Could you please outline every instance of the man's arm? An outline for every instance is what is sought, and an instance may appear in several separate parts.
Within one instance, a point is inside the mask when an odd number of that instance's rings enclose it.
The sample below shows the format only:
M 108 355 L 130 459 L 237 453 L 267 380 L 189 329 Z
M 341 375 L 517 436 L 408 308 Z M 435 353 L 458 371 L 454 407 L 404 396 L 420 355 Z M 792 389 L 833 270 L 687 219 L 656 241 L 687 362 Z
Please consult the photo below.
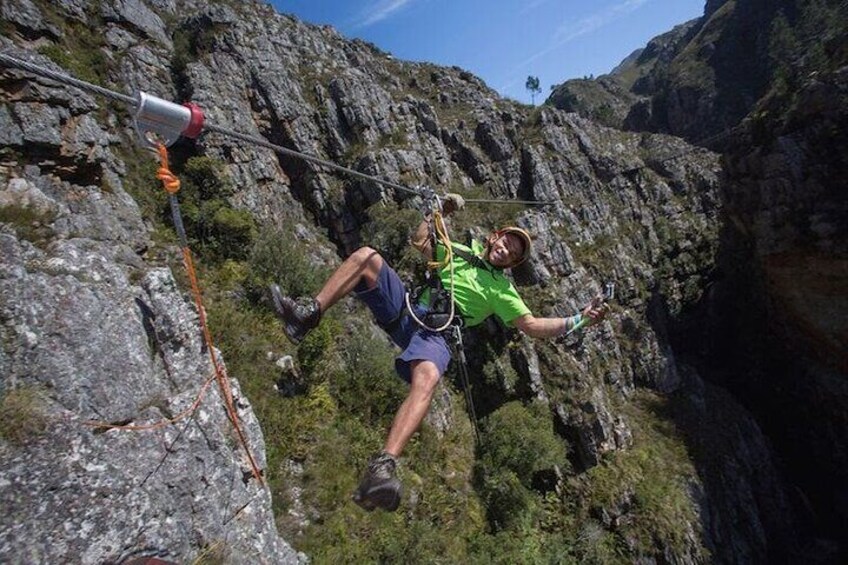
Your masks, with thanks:
M 526 314 L 521 316 L 513 321 L 514 326 L 527 335 L 534 338 L 543 338 L 554 337 L 562 335 L 572 328 L 574 324 L 571 318 L 537 318 L 530 314 Z
M 566 318 L 537 318 L 530 314 L 526 314 L 517 318 L 513 322 L 514 326 L 527 335 L 534 338 L 541 338 L 556 337 L 564 334 L 574 328 L 575 324 L 579 322 L 581 317 L 589 317 L 589 326 L 599 323 L 606 313 L 607 307 L 603 302 L 601 297 L 595 297 L 589 305 L 585 307 L 579 315 Z
M 432 240 L 429 236 L 429 225 L 430 219 L 428 215 L 419 225 L 410 240 L 411 245 L 421 253 L 429 261 L 433 261 L 433 255 Z

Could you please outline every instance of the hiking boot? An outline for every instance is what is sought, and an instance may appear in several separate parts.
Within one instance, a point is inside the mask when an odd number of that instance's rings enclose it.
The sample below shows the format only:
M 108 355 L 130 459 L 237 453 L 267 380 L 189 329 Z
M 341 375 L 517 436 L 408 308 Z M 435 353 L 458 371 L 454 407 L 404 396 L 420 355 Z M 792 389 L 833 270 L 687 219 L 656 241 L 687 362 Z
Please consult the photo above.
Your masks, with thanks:
M 314 299 L 303 299 L 296 301 L 282 294 L 278 285 L 272 284 L 269 288 L 273 306 L 276 314 L 283 324 L 283 328 L 288 338 L 297 346 L 312 329 L 317 326 L 321 318 L 321 311 L 318 302 Z
M 353 495 L 353 501 L 365 510 L 370 511 L 377 507 L 390 512 L 394 511 L 399 507 L 402 490 L 400 481 L 396 476 L 397 461 L 395 457 L 386 452 L 381 452 L 373 457 L 369 463 L 368 468 L 358 488 Z

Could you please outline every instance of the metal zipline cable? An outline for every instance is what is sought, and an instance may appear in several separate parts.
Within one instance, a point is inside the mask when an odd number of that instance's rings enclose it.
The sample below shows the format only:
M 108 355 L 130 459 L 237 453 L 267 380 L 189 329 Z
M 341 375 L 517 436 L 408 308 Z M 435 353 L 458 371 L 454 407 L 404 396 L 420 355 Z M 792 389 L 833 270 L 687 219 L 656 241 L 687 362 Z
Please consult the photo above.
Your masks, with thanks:
M 421 196 L 423 191 L 370 175 L 330 161 L 269 142 L 263 138 L 242 133 L 212 124 L 205 124 L 204 129 L 209 132 L 213 132 L 248 143 L 266 148 L 282 154 L 304 160 L 311 163 L 341 172 L 354 177 L 415 195 Z M 92 92 L 123 103 L 135 108 L 139 106 L 139 98 L 119 93 L 102 87 L 11 56 L 5 53 L 0 52 L 0 64 L 24 70 L 38 76 L 78 88 L 82 90 Z M 477 203 L 544 205 L 552 204 L 545 201 L 465 199 L 466 202 Z
M 212 124 L 207 124 L 203 129 L 259 146 L 358 178 L 422 197 L 422 191 L 364 173 L 321 158 L 269 142 L 263 138 L 242 133 Z M 91 83 L 70 76 L 11 56 L 0 51 L 0 64 L 24 70 L 36 75 L 98 94 L 110 99 L 124 103 L 134 108 L 139 106 L 139 98 L 119 93 Z M 716 140 L 728 137 L 744 126 L 744 120 L 740 124 L 691 143 L 694 147 L 658 160 L 661 164 L 689 154 Z M 465 203 L 496 204 L 514 204 L 546 206 L 554 203 L 550 201 L 481 199 L 466 198 Z M 631 173 L 650 167 L 646 164 L 636 167 L 615 171 L 615 175 Z
M 138 105 L 138 100 L 131 96 L 122 94 L 88 82 L 80 80 L 65 74 L 25 61 L 10 56 L 4 53 L 0 52 L 0 62 L 7 66 L 21 69 L 42 77 L 50 79 L 101 95 L 108 98 L 125 103 L 134 107 Z
M 212 124 L 204 126 L 206 130 L 270 149 L 289 156 L 296 157 L 314 164 L 330 168 L 364 180 L 375 182 L 388 187 L 417 195 L 421 195 L 421 191 L 389 181 L 375 177 L 335 163 L 330 161 L 296 151 L 276 144 L 271 143 L 259 137 L 241 133 L 219 126 Z

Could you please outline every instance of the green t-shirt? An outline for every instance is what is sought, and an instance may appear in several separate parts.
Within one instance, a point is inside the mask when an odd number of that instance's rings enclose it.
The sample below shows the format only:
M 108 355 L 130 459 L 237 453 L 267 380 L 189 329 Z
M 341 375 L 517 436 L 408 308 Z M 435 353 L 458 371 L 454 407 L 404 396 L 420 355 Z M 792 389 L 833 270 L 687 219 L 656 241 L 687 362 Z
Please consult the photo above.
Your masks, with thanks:
M 481 323 L 492 314 L 497 315 L 505 324 L 512 325 L 512 321 L 521 316 L 530 313 L 530 309 L 526 306 L 512 283 L 500 270 L 496 269 L 484 260 L 480 259 L 479 267 L 471 264 L 455 252 L 453 256 L 454 268 L 454 298 L 467 326 L 473 326 Z M 451 245 L 479 257 L 485 248 L 481 243 L 473 241 L 470 249 L 466 246 L 454 243 Z M 451 275 L 449 266 L 439 270 L 439 275 L 445 289 L 449 292 L 451 288 Z M 442 260 L 445 256 L 445 248 L 440 242 L 436 248 L 436 260 Z

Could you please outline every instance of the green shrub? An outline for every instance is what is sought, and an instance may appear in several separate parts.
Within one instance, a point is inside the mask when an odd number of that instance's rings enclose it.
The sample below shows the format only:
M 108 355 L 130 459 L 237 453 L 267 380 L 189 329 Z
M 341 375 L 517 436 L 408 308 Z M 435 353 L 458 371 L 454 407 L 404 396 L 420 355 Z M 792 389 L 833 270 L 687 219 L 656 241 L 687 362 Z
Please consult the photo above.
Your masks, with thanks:
M 64 69 L 74 77 L 88 82 L 102 86 L 106 84 L 106 73 L 108 60 L 99 46 L 94 44 L 90 41 L 83 41 L 73 40 L 69 45 L 49 44 L 38 48 L 38 52 L 45 56 Z
M 181 188 L 178 194 L 183 220 L 190 245 L 199 252 L 208 260 L 219 261 L 231 258 L 247 258 L 257 234 L 257 227 L 249 211 L 234 209 L 227 200 L 236 191 L 227 175 L 223 163 L 207 156 L 190 158 L 178 175 L 181 181 Z
M 533 403 L 527 406 L 516 400 L 506 404 L 490 415 L 483 426 L 476 473 L 479 492 L 486 506 L 488 518 L 493 527 L 497 529 L 513 528 L 519 525 L 532 522 L 538 506 L 537 497 L 531 489 L 534 476 L 538 471 L 549 470 L 555 466 L 568 469 L 564 442 L 554 433 L 552 420 L 548 409 L 541 403 Z
M 369 220 L 361 230 L 363 244 L 372 247 L 380 252 L 397 271 L 412 269 L 419 261 L 420 254 L 410 245 L 409 240 L 414 231 L 423 219 L 422 214 L 416 210 L 405 208 L 399 208 L 393 203 L 384 204 L 380 203 L 372 205 L 367 211 Z
M 554 433 L 552 419 L 548 409 L 543 403 L 535 402 L 526 406 L 517 400 L 506 404 L 489 416 L 485 424 L 481 438 L 480 452 L 482 464 L 486 467 L 511 470 L 525 486 L 530 486 L 533 474 L 541 470 L 551 469 L 555 465 L 562 467 L 567 466 L 565 442 Z
M 344 347 L 340 348 L 340 370 L 331 382 L 331 388 L 342 409 L 369 424 L 383 429 L 389 426 L 396 411 L 403 401 L 407 392 L 407 386 L 397 375 L 394 369 L 394 359 L 396 352 L 388 343 L 371 335 L 370 330 L 364 323 L 358 323 L 350 335 L 344 337 Z M 363 309 L 359 312 L 364 316 L 368 315 Z
M 44 434 L 47 429 L 48 421 L 43 411 L 42 401 L 39 397 L 39 390 L 34 387 L 27 386 L 18 388 L 7 389 L 0 400 L 0 436 L 5 440 L 17 445 L 21 445 Z
M 594 530 L 601 542 L 579 546 L 586 559 L 595 559 L 600 548 L 607 556 L 618 553 L 619 557 L 638 555 L 657 555 L 660 548 L 670 548 L 676 554 L 682 554 L 691 549 L 689 525 L 699 526 L 698 515 L 689 494 L 689 484 L 694 480 L 695 472 L 676 424 L 662 414 L 667 411 L 664 399 L 652 393 L 640 392 L 631 402 L 621 408 L 632 427 L 634 436 L 634 446 L 629 450 L 612 453 L 576 480 L 567 482 L 568 491 L 563 494 L 563 499 L 578 501 L 573 510 L 580 527 Z M 615 508 L 625 509 L 626 515 L 613 532 L 605 532 L 600 525 L 592 526 L 592 517 Z M 695 546 L 695 551 L 706 557 L 706 549 Z M 586 537 L 581 532 L 578 537 Z
M 330 269 L 321 265 L 316 265 L 314 260 L 308 254 L 308 243 L 299 241 L 290 229 L 266 228 L 260 232 L 249 254 L 248 262 L 250 266 L 245 284 L 251 298 L 257 299 L 264 294 L 268 284 L 276 282 L 287 295 L 298 297 L 315 295 L 328 277 Z
M 156 175 L 158 164 L 149 152 L 142 151 L 131 145 L 128 149 L 123 147 L 116 149 L 126 166 L 126 173 L 122 179 L 123 187 L 127 192 L 137 203 L 145 220 L 164 225 L 171 225 L 171 218 L 164 213 L 168 208 L 168 197 Z
M 487 565 L 491 564 L 506 565 L 567 564 L 578 564 L 576 560 L 570 556 L 566 547 L 550 536 L 546 536 L 537 531 L 530 528 L 524 527 L 500 531 L 495 534 L 479 534 L 470 541 L 470 558 L 469 562 L 475 565 Z
M 496 530 L 509 529 L 528 521 L 535 508 L 535 502 L 533 494 L 523 483 L 513 471 L 491 466 L 486 473 L 482 481 L 480 490 L 487 510 L 487 516 L 492 527 Z
M 310 382 L 319 382 L 328 380 L 330 372 L 339 365 L 337 361 L 336 341 L 341 331 L 341 326 L 337 320 L 331 317 L 325 317 L 320 324 L 309 333 L 300 344 L 298 348 L 298 356 L 304 377 Z

